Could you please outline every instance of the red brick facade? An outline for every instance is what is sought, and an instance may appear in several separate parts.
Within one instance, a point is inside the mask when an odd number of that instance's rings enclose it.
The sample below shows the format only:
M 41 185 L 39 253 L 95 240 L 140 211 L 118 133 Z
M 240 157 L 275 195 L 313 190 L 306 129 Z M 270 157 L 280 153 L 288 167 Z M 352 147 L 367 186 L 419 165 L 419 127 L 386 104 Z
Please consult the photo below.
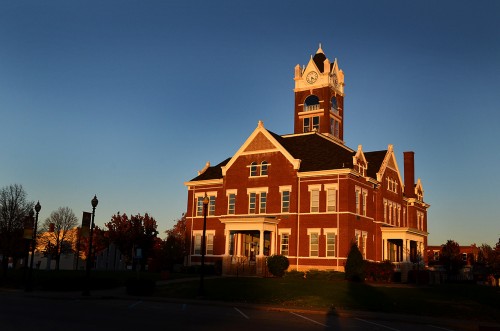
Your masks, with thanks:
M 268 131 L 261 122 L 235 155 L 215 166 L 207 165 L 197 177 L 188 182 L 187 229 L 191 240 L 188 264 L 199 264 L 203 223 L 202 200 L 206 193 L 210 200 L 206 222 L 206 262 L 211 263 L 221 260 L 225 274 L 243 270 L 262 274 L 265 255 L 280 254 L 288 256 L 291 268 L 303 270 L 312 268 L 342 270 L 352 241 L 357 242 L 366 260 L 379 261 L 388 260 L 399 262 L 414 260 L 423 255 L 427 242 L 427 205 L 423 200 L 423 191 L 420 180 L 415 184 L 413 152 L 406 152 L 404 156 L 404 183 L 391 144 L 386 151 L 364 152 L 360 145 L 356 151 L 345 146 L 343 140 L 343 74 L 335 62 L 331 65 L 320 49 L 304 70 L 296 66 L 295 111 L 294 135 L 280 136 Z M 312 115 L 320 126 L 308 131 L 304 118 Z M 318 106 L 304 107 L 304 102 L 311 94 Z

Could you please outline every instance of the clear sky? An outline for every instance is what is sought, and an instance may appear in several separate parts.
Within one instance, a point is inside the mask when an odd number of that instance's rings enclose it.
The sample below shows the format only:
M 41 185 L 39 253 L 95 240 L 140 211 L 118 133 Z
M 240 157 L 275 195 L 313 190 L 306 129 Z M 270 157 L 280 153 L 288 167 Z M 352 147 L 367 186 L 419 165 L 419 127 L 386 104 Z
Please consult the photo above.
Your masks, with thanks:
M 500 129 L 500 2 L 496 0 L 350 1 L 216 1 L 126 1 L 38 1 L 0 1 L 0 187 L 16 183 L 24 186 L 30 200 L 40 200 L 42 220 L 61 205 L 71 207 L 80 219 L 82 211 L 91 211 L 90 199 L 97 193 L 96 225 L 103 225 L 118 211 L 133 214 L 148 212 L 157 219 L 161 233 L 172 226 L 186 209 L 187 190 L 183 183 L 193 178 L 208 160 L 213 165 L 234 154 L 262 119 L 266 128 L 278 134 L 293 133 L 293 76 L 295 64 L 306 64 L 320 43 L 329 60 L 337 59 L 345 74 L 345 141 L 352 149 L 362 143 L 364 151 L 381 150 L 393 143 L 401 172 L 403 167 L 402 151 L 415 151 L 416 178 L 421 178 L 428 204 L 429 244 L 441 244 L 452 238 L 462 245 L 498 242 L 500 235 L 498 208 L 500 201 Z

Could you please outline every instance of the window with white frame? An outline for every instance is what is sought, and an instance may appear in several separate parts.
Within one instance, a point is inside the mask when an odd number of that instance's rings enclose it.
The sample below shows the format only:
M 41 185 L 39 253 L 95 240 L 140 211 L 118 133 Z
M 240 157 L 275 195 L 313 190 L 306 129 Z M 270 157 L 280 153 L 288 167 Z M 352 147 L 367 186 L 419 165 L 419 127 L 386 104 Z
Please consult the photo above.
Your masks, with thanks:
M 251 192 L 249 195 L 249 214 L 255 214 L 256 212 L 256 207 L 257 195 L 255 192 Z
M 326 238 L 326 256 L 329 257 L 335 257 L 336 255 L 336 233 L 337 235 L 336 229 L 324 229 L 325 234 Z
M 216 197 L 214 196 L 210 196 L 209 198 L 208 215 L 213 216 L 215 215 L 215 201 Z
M 319 185 L 309 185 L 308 189 L 310 192 L 310 212 L 313 213 L 318 213 L 319 211 L 319 193 L 321 188 L 321 184 Z
M 235 214 L 236 193 L 236 192 L 233 191 L 229 192 L 228 190 L 228 196 L 227 194 L 228 200 L 228 211 L 227 213 L 231 215 Z
M 363 189 L 362 196 L 362 204 L 363 216 L 366 216 L 367 214 L 367 192 L 364 190 Z
M 265 192 L 261 192 L 259 198 L 260 202 L 259 206 L 260 205 L 259 213 L 264 214 L 266 213 L 267 197 L 267 193 Z
M 289 213 L 290 211 L 290 202 L 291 192 L 292 188 L 290 184 L 285 186 L 281 186 L 279 187 L 279 191 L 281 195 L 281 212 L 284 213 Z
M 356 188 L 355 191 L 355 206 L 356 214 L 359 215 L 360 213 L 360 198 L 361 192 L 359 188 Z
M 356 230 L 355 231 L 355 235 L 356 241 L 358 248 L 361 253 L 363 257 L 363 259 L 366 259 L 366 249 L 367 233 L 366 231 Z
M 309 234 L 310 244 L 310 255 L 311 257 L 315 257 L 319 256 L 319 232 L 312 232 Z
M 202 196 L 198 196 L 196 200 L 197 202 L 197 210 L 196 215 L 199 216 L 203 216 L 203 201 L 204 197 Z
M 282 197 L 282 201 L 281 205 L 282 207 L 281 209 L 282 213 L 288 213 L 290 210 L 290 191 L 283 191 L 282 193 L 281 191 Z
M 206 194 L 209 199 L 208 209 L 207 211 L 207 215 L 211 216 L 215 215 L 215 202 L 217 194 L 216 190 L 211 192 L 200 192 L 195 194 L 196 202 L 196 216 L 203 216 L 203 202 L 205 195 Z
M 289 233 L 282 233 L 280 237 L 281 237 L 281 251 L 280 249 L 281 255 L 288 256 L 289 254 Z
M 325 184 L 326 196 L 327 194 L 326 208 L 327 212 L 334 212 L 336 211 L 337 199 L 337 185 L 335 184 Z
M 206 241 L 207 239 L 206 246 L 206 254 L 209 255 L 213 255 L 214 239 L 214 234 L 210 233 L 211 234 L 207 234 L 207 236 Z
M 310 131 L 310 118 L 304 118 L 303 121 L 303 132 L 305 133 Z
M 254 177 L 258 176 L 258 169 L 257 164 L 256 162 L 252 162 L 250 166 L 250 177 Z
M 384 212 L 383 219 L 384 217 L 384 222 L 387 222 L 387 210 L 388 204 L 387 206 L 387 201 L 384 200 L 383 205 L 384 203 Z
M 196 255 L 200 255 L 201 253 L 201 239 L 202 235 L 200 234 L 195 234 L 194 237 L 194 254 Z
M 215 231 L 213 230 L 207 230 L 206 233 L 205 254 L 209 255 L 213 255 L 214 251 L 213 249 L 214 247 L 214 241 Z M 194 255 L 201 255 L 202 250 L 202 231 L 200 230 L 195 230 L 194 232 L 193 230 L 194 244 Z
M 266 161 L 262 161 L 261 163 L 260 176 L 267 176 L 268 170 L 268 162 Z
M 315 131 L 319 131 L 320 127 L 320 125 L 319 116 L 316 116 L 312 118 L 312 130 Z

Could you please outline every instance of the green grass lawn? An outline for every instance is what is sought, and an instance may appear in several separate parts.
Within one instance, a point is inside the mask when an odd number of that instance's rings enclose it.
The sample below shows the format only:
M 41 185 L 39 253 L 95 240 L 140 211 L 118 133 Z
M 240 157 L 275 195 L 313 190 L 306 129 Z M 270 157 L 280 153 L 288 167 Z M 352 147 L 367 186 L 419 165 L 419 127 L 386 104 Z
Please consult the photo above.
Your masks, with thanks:
M 306 279 L 295 277 L 273 278 L 263 278 L 225 277 L 205 280 L 206 299 L 227 302 L 240 302 L 275 305 L 275 306 L 317 309 L 333 309 L 363 310 L 420 315 L 470 319 L 485 321 L 500 322 L 500 289 L 470 284 L 445 284 L 433 286 L 387 285 L 349 282 L 338 276 L 331 279 Z M 157 286 L 155 296 L 182 298 L 196 298 L 198 293 L 199 281 L 188 281 L 186 282 Z

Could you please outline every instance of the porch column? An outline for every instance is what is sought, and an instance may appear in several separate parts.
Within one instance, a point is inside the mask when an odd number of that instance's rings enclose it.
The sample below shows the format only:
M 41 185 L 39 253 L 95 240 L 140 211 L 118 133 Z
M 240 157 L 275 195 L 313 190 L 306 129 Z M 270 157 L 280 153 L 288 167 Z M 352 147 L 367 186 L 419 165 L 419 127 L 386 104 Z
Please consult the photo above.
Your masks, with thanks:
M 257 256 L 261 257 L 265 255 L 263 253 L 264 249 L 264 231 L 262 230 L 260 230 L 259 247 L 259 255 Z
M 230 236 L 230 232 L 229 230 L 225 230 L 225 251 L 224 255 L 227 256 L 229 255 L 229 248 Z
M 409 239 L 403 239 L 403 247 L 404 245 L 403 249 L 404 255 L 403 260 L 404 262 L 408 262 L 409 251 L 408 240 Z
M 241 233 L 238 233 L 236 239 L 236 254 L 237 256 L 241 256 Z
M 386 241 L 384 238 L 382 241 L 382 261 L 385 261 L 387 259 L 386 256 Z
M 270 237 L 271 239 L 270 246 L 271 244 L 270 255 L 274 255 L 275 253 L 275 238 L 276 232 L 272 231 Z

